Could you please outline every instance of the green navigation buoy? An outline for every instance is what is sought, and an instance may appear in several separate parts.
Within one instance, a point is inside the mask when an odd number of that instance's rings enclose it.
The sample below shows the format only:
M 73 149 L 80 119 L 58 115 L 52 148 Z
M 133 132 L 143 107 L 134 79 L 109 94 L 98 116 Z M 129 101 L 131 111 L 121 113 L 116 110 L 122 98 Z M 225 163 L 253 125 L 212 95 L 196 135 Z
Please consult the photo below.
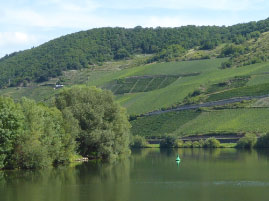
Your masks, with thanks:
M 180 161 L 180 158 L 178 154 L 176 160 L 177 162 Z

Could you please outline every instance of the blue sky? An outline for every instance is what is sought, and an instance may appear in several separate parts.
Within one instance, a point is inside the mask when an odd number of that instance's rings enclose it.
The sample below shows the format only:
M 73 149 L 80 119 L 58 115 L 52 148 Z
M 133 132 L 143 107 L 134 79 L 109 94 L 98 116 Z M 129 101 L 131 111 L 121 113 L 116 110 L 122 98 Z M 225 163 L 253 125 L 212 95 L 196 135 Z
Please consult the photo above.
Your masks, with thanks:
M 12 0 L 0 0 L 0 57 L 13 52 L 30 48 L 41 44 L 55 38 L 66 34 L 98 27 L 113 27 L 117 26 L 124 27 L 134 27 L 138 25 L 145 27 L 155 27 L 159 26 L 166 27 L 176 27 L 184 25 L 232 25 L 238 23 L 261 20 L 269 17 L 269 0 L 110 0 Z

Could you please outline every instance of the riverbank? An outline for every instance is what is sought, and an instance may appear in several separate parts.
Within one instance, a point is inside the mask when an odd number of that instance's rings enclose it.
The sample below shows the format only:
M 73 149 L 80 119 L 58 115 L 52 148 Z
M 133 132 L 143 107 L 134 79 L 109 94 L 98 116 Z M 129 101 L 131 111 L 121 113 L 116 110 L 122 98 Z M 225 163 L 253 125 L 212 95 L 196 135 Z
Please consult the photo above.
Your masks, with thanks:
M 236 143 L 221 143 L 219 148 L 235 148 L 236 147 Z M 160 144 L 148 144 L 147 147 L 144 148 L 160 148 Z M 193 147 L 191 148 L 195 148 L 197 147 Z M 184 148 L 183 146 L 182 148 Z

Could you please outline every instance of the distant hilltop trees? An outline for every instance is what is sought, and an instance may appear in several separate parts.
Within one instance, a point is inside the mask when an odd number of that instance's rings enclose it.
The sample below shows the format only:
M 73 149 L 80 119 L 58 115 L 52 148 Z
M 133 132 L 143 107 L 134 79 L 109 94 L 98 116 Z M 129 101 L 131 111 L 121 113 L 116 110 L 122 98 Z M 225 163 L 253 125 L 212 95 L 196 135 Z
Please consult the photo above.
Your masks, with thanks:
M 259 37 L 260 33 L 269 31 L 269 17 L 268 19 L 256 22 L 251 22 L 227 27 L 209 26 L 184 26 L 176 28 L 143 28 L 139 26 L 131 29 L 121 28 L 98 28 L 67 35 L 48 42 L 40 46 L 27 50 L 10 54 L 0 59 L 0 88 L 12 86 L 23 86 L 32 81 L 39 82 L 47 81 L 49 78 L 61 75 L 63 71 L 68 70 L 85 68 L 108 61 L 128 58 L 135 54 L 156 54 L 153 60 L 168 59 L 176 53 L 181 53 L 191 48 L 198 47 L 203 50 L 211 49 L 222 43 L 231 43 L 240 44 L 249 39 Z

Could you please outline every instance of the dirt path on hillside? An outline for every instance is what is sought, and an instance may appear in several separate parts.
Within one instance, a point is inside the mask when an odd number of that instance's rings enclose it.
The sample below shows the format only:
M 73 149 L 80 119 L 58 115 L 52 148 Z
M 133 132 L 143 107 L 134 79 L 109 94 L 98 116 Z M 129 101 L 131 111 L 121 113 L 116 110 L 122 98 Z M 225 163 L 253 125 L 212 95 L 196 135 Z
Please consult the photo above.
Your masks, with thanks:
M 208 102 L 200 104 L 190 105 L 184 105 L 176 107 L 171 109 L 163 110 L 158 110 L 154 111 L 144 114 L 140 115 L 140 117 L 147 116 L 159 115 L 160 114 L 169 112 L 187 110 L 196 109 L 204 107 L 222 106 L 223 105 L 240 102 L 246 100 L 260 99 L 261 98 L 269 97 L 269 94 L 261 96 L 244 97 L 241 97 L 228 99 L 216 101 Z

